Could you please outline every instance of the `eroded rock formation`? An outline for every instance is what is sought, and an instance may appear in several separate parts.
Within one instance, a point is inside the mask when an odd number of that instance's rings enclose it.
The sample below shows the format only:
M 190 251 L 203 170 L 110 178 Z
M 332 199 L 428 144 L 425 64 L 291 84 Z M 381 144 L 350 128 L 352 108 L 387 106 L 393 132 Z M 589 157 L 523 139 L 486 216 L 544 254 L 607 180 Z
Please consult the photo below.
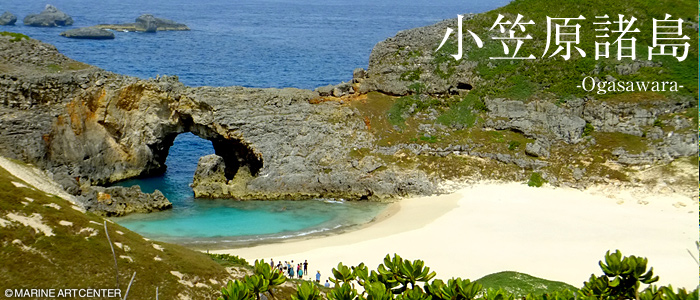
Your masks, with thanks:
M 44 27 L 69 26 L 73 24 L 73 19 L 67 14 L 59 10 L 52 5 L 46 5 L 45 9 L 41 13 L 37 14 L 31 14 L 26 16 L 23 21 L 25 25 L 31 26 Z
M 443 180 L 456 178 L 522 180 L 534 172 L 542 172 L 549 183 L 585 187 L 593 183 L 625 179 L 624 166 L 647 167 L 697 153 L 697 135 L 684 112 L 697 104 L 688 98 L 634 103 L 569 99 L 563 103 L 485 97 L 477 128 L 452 128 L 436 122 L 438 111 L 432 107 L 416 114 L 417 104 L 407 108 L 406 118 L 415 116 L 421 120 L 408 129 L 387 123 L 387 113 L 395 99 L 384 95 L 369 97 L 368 92 L 413 96 L 412 101 L 431 101 L 430 95 L 468 94 L 476 77 L 469 61 L 456 66 L 455 75 L 447 80 L 435 74 L 420 79 L 429 84 L 421 95 L 413 95 L 402 76 L 406 67 L 396 57 L 427 60 L 407 46 L 427 43 L 420 36 L 438 33 L 438 25 L 407 31 L 378 44 L 372 52 L 369 71 L 354 70 L 352 81 L 311 91 L 298 89 L 269 89 L 234 87 L 186 87 L 175 76 L 144 80 L 115 74 L 70 60 L 58 53 L 54 47 L 34 40 L 10 41 L 10 37 L 0 37 L 0 155 L 34 163 L 51 172 L 67 190 L 81 197 L 88 208 L 112 215 L 171 207 L 159 192 L 147 195 L 135 189 L 102 186 L 130 178 L 163 174 L 166 158 L 176 136 L 187 131 L 212 142 L 216 154 L 201 158 L 192 186 L 197 197 L 227 197 L 237 199 L 301 199 L 318 197 L 375 200 L 399 196 L 435 193 Z M 439 143 L 438 133 L 455 142 Z M 626 147 L 617 147 L 617 139 L 622 139 Z M 586 135 L 595 130 L 599 140 Z M 640 142 L 642 135 L 652 138 Z
M 160 174 L 166 169 L 165 160 L 169 149 L 178 133 L 191 132 L 212 142 L 216 153 L 225 164 L 223 177 L 237 187 L 224 196 L 240 199 L 296 199 L 318 197 L 340 197 L 350 199 L 378 199 L 399 195 L 431 193 L 434 189 L 433 182 L 421 171 L 392 169 L 375 172 L 378 168 L 363 168 L 347 154 L 354 149 L 369 146 L 372 137 L 362 130 L 364 125 L 351 109 L 334 102 L 310 105 L 310 100 L 318 96 L 317 92 L 295 89 L 258 89 L 238 87 L 216 88 L 208 87 L 190 88 L 179 83 L 175 77 L 163 77 L 147 81 L 114 74 L 84 65 L 84 69 L 49 74 L 45 72 L 5 73 L 0 76 L 0 92 L 4 102 L 0 111 L 2 155 L 38 164 L 60 177 L 64 186 L 88 197 L 102 191 L 91 186 L 108 184 L 129 178 Z M 32 61 L 29 57 L 3 60 L 4 65 L 29 64 L 39 72 L 46 64 L 65 66 L 75 63 L 56 53 L 55 48 L 33 40 L 16 43 L 2 42 L 1 46 L 7 49 L 18 47 L 36 49 L 33 53 L 51 60 Z M 356 119 L 349 125 L 337 120 Z

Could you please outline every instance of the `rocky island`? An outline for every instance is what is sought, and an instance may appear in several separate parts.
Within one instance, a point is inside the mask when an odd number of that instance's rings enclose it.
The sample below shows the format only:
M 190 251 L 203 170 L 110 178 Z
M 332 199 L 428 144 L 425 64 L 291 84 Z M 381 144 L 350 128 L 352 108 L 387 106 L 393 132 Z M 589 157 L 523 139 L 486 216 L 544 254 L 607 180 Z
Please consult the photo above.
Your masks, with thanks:
M 157 18 L 149 14 L 144 14 L 135 19 L 135 23 L 117 24 L 102 24 L 95 26 L 102 29 L 107 29 L 121 31 L 154 32 L 159 31 L 188 31 L 190 30 L 188 26 L 168 19 Z
M 11 13 L 6 11 L 1 15 L 0 16 L 0 25 L 15 25 L 17 18 L 14 14 Z
M 45 9 L 41 13 L 37 14 L 31 14 L 26 16 L 23 21 L 26 26 L 46 27 L 69 26 L 73 24 L 73 18 L 61 11 L 52 5 L 46 5 Z

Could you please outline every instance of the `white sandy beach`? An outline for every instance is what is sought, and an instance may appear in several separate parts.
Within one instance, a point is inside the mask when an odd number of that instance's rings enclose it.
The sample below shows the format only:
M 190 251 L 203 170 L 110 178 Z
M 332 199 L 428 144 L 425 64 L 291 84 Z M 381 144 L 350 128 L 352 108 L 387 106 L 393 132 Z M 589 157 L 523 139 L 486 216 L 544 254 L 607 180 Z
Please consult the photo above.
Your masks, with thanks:
M 331 270 L 340 260 L 347 265 L 355 265 L 362 262 L 375 269 L 387 253 L 397 253 L 406 259 L 423 259 L 430 268 L 437 272 L 437 278 L 447 279 L 454 277 L 477 279 L 485 275 L 501 271 L 512 270 L 551 280 L 563 281 L 578 287 L 593 273 L 602 274 L 598 265 L 607 250 L 620 249 L 623 254 L 647 257 L 654 273 L 662 278 L 657 284 L 671 284 L 675 287 L 695 288 L 698 284 L 698 266 L 689 251 L 697 257 L 698 253 L 695 243 L 698 239 L 698 200 L 678 195 L 651 195 L 627 190 L 611 195 L 610 187 L 606 193 L 562 188 L 533 188 L 517 183 L 485 183 L 462 189 L 453 194 L 401 200 L 398 211 L 387 218 L 355 231 L 330 236 L 212 252 L 238 255 L 251 262 L 258 258 L 300 262 L 309 259 L 309 278 L 320 269 L 323 281 L 331 275 Z

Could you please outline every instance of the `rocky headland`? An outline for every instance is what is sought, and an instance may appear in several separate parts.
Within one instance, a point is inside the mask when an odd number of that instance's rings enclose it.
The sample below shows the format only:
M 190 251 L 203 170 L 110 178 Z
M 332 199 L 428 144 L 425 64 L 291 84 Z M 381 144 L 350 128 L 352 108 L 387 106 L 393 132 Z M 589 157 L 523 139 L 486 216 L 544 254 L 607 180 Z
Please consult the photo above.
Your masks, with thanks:
M 145 14 L 136 18 L 135 23 L 117 24 L 102 24 L 95 26 L 102 29 L 107 29 L 121 31 L 152 32 L 151 33 L 159 31 L 189 31 L 190 29 L 187 25 L 167 19 L 154 17 L 153 15 Z
M 529 81 L 511 83 L 508 78 L 535 79 L 531 66 L 501 74 L 499 65 L 478 57 L 478 49 L 467 49 L 467 58 L 460 62 L 444 58 L 451 52 L 434 52 L 445 29 L 456 21 L 448 20 L 434 25 L 405 31 L 376 45 L 372 52 L 368 70 L 356 69 L 351 81 L 314 90 L 231 87 L 186 87 L 174 75 L 145 80 L 109 72 L 65 58 L 52 46 L 33 40 L 14 41 L 0 35 L 0 155 L 35 164 L 48 171 L 67 191 L 77 196 L 90 210 L 110 215 L 169 208 L 169 202 L 158 192 L 152 194 L 108 185 L 130 178 L 163 174 L 168 151 L 176 136 L 187 131 L 212 142 L 216 154 L 200 158 L 192 187 L 196 196 L 240 199 L 283 199 L 338 198 L 354 200 L 377 200 L 441 192 L 443 182 L 491 180 L 514 181 L 546 181 L 553 185 L 583 188 L 598 184 L 645 187 L 651 190 L 694 194 L 697 177 L 697 89 L 674 94 L 638 93 L 603 97 L 573 93 L 562 97 L 551 83 L 548 88 Z M 663 68 L 662 63 L 632 63 L 602 69 L 589 68 L 597 78 L 622 77 L 647 68 Z M 476 23 L 482 15 L 469 17 Z

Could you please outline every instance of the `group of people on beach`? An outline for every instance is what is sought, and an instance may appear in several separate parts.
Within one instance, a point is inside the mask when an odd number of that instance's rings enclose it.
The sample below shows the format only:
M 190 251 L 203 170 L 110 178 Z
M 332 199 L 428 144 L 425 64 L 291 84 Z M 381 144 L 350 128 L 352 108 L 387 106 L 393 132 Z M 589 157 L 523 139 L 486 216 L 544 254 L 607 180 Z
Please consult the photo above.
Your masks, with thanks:
M 274 261 L 271 257 L 270 262 L 270 267 L 277 269 L 281 273 L 285 275 L 290 278 L 295 278 L 301 279 L 305 276 L 308 276 L 308 261 L 306 260 L 302 263 L 298 263 L 294 266 L 294 260 L 284 262 L 280 261 L 275 265 Z M 315 280 L 319 285 L 321 282 L 321 275 L 320 271 L 317 271 Z M 327 279 L 324 285 L 327 289 L 331 285 Z
M 308 261 L 306 260 L 302 263 L 298 263 L 295 267 L 293 259 L 291 262 L 285 260 L 284 265 L 280 260 L 277 265 L 274 264 L 274 260 L 270 258 L 270 266 L 277 269 L 281 272 L 286 275 L 290 278 L 296 278 L 300 279 L 308 275 Z

